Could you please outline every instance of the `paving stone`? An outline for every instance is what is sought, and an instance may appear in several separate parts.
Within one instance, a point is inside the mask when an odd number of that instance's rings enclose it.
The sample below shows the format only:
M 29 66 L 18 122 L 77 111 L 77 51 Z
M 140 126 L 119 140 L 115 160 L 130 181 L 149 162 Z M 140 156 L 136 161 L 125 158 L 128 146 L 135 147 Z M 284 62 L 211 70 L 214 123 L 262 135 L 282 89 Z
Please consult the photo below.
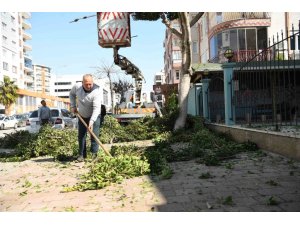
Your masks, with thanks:
M 153 211 L 166 212 L 245 212 L 300 211 L 300 162 L 291 162 L 286 158 L 275 155 L 252 159 L 249 154 L 240 154 L 237 159 L 226 161 L 233 164 L 233 169 L 226 169 L 224 165 L 218 167 L 195 163 L 195 160 L 171 163 L 174 173 L 173 178 L 166 180 L 158 180 L 154 177 L 143 176 L 125 180 L 120 184 L 115 184 L 99 190 L 93 190 L 82 192 L 72 192 L 62 193 L 63 185 L 67 184 L 71 186 L 79 182 L 79 174 L 84 173 L 84 168 L 78 168 L 75 164 L 64 168 L 62 164 L 55 162 L 51 159 L 44 158 L 33 160 L 29 160 L 19 163 L 1 163 L 0 176 L 0 211 L 28 211 L 41 212 L 52 211 L 63 212 L 67 211 L 98 212 L 149 212 Z M 221 202 L 228 196 L 232 197 L 234 205 L 225 205 Z M 278 205 L 267 205 L 268 199 L 272 196 L 278 201 Z M 209 172 L 213 177 L 209 179 L 200 179 L 201 174 Z M 32 186 L 24 189 L 25 180 L 31 181 Z M 265 182 L 274 181 L 279 185 L 273 186 Z M 27 195 L 19 196 L 23 191 L 27 191 Z M 206 207 L 208 202 L 212 208 Z M 293 170 L 293 177 L 289 174 Z

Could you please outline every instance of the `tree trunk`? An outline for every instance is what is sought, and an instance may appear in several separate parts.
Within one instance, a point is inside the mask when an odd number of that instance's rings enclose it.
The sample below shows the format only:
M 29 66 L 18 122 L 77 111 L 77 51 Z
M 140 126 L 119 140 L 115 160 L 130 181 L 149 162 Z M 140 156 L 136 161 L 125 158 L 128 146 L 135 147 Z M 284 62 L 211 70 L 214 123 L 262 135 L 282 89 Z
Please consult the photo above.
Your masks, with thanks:
M 5 105 L 5 115 L 11 115 L 11 113 L 13 110 L 13 108 L 14 104 L 10 104 L 12 105 Z
M 179 104 L 180 110 L 179 115 L 175 123 L 174 130 L 178 130 L 179 129 L 184 128 L 187 116 L 188 102 L 188 95 L 190 87 L 190 82 L 192 73 L 191 68 L 191 32 L 189 22 L 188 13 L 184 12 L 179 14 L 179 19 L 182 32 L 182 43 L 181 47 L 182 57 L 182 66 L 179 87 Z

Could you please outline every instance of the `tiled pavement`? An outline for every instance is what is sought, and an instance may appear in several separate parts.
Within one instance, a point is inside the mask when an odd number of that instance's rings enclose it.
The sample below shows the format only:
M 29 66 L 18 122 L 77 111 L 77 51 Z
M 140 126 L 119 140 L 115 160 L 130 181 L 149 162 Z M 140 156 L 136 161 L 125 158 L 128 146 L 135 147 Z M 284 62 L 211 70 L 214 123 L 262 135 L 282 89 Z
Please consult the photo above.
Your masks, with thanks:
M 243 153 L 235 159 L 230 160 L 219 166 L 207 166 L 197 163 L 196 160 L 171 163 L 174 173 L 171 179 L 159 181 L 148 176 L 139 177 L 127 180 L 120 184 L 115 184 L 104 189 L 81 192 L 62 192 L 64 185 L 72 185 L 78 181 L 80 174 L 85 173 L 84 163 L 76 164 L 64 164 L 57 162 L 53 162 L 51 158 L 40 158 L 29 160 L 19 163 L 0 163 L 0 212 L 13 211 L 20 212 L 34 211 L 38 212 L 53 211 L 72 211 L 129 212 L 149 212 L 153 211 L 172 212 L 182 211 L 189 212 L 221 212 L 230 211 L 237 212 L 242 211 L 247 212 L 300 211 L 300 162 L 296 162 L 278 155 L 270 154 L 263 157 L 252 154 Z

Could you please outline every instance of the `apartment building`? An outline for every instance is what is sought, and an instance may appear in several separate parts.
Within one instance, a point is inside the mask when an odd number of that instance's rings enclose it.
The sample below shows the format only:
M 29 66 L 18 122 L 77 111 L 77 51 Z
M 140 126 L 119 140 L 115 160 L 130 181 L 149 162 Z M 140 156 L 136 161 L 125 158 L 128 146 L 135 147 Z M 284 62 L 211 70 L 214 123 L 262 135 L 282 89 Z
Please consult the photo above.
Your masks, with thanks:
M 41 65 L 34 65 L 30 54 L 32 48 L 28 41 L 29 41 L 33 38 L 29 33 L 31 26 L 29 20 L 31 17 L 31 13 L 27 12 L 0 12 L 0 82 L 3 81 L 4 76 L 8 76 L 19 88 L 18 92 L 19 96 L 16 103 L 12 105 L 10 114 L 22 113 L 34 110 L 38 108 L 42 99 L 46 100 L 48 105 L 51 106 L 67 108 L 69 107 L 69 99 L 63 99 L 53 96 L 51 92 L 51 68 Z M 4 106 L 0 105 L 3 110 Z
M 30 25 L 29 19 L 31 18 L 31 14 L 28 12 L 21 12 L 23 13 L 19 13 L 20 29 L 19 28 L 20 36 L 20 46 L 22 51 L 20 53 L 20 58 L 22 59 L 22 63 L 21 66 L 24 72 L 23 78 L 24 86 L 23 84 L 19 87 L 28 90 L 35 91 L 34 76 L 33 66 L 32 59 L 30 53 L 32 50 L 32 46 L 27 42 L 32 39 L 31 35 L 27 32 L 31 30 L 31 23 Z
M 200 19 L 191 29 L 192 45 L 192 64 L 218 63 L 222 63 L 226 61 L 224 54 L 226 49 L 231 48 L 234 52 L 235 61 L 245 61 L 252 57 L 261 50 L 266 48 L 269 41 L 273 42 L 273 35 L 276 43 L 277 34 L 281 36 L 281 30 L 284 37 L 289 35 L 292 28 L 292 23 L 297 28 L 300 18 L 300 13 L 296 12 L 206 12 Z M 178 38 L 167 29 L 166 30 L 164 45 L 165 51 L 164 56 L 164 60 L 166 80 L 167 84 L 179 83 L 181 68 L 181 52 Z M 172 22 L 172 27 L 179 29 L 178 23 L 176 20 Z M 190 21 L 195 14 L 196 13 L 190 13 Z M 290 48 L 290 46 L 281 46 L 284 48 Z
M 58 75 L 54 78 L 51 93 L 54 93 L 55 96 L 64 99 L 69 99 L 69 93 L 72 87 L 77 83 L 81 83 L 82 81 L 82 74 L 67 74 L 63 75 Z M 101 98 L 101 103 L 105 105 L 108 111 L 111 109 L 111 98 L 109 81 L 107 77 L 106 78 L 98 79 L 99 78 L 94 78 L 94 83 L 100 86 L 102 95 Z M 113 93 L 114 103 L 118 102 L 118 97 L 117 95 Z
M 33 69 L 34 85 L 34 90 L 39 93 L 44 93 L 42 94 L 50 95 L 51 83 L 51 68 L 41 65 L 33 65 Z
M 165 83 L 169 84 L 178 84 L 180 79 L 181 71 L 182 56 L 180 43 L 180 39 L 168 29 L 166 29 L 164 44 L 163 45 L 165 49 L 164 58 Z M 192 51 L 192 63 L 199 63 L 199 30 L 197 22 L 195 25 L 191 27 Z M 180 31 L 180 27 L 178 21 L 174 20 L 171 24 L 172 28 L 174 28 Z M 197 13 L 190 13 L 190 22 L 194 18 Z
M 82 74 L 69 74 L 67 75 L 55 75 L 53 81 L 52 89 L 51 92 L 54 93 L 54 96 L 67 99 L 69 98 L 69 93 L 72 87 L 77 83 L 81 83 L 82 81 Z
M 18 13 L 14 13 L 0 12 L 0 23 L 1 27 L 0 32 L 0 48 L 1 46 L 0 55 L 0 80 L 3 81 L 3 76 L 8 76 L 14 81 L 18 83 L 18 85 L 22 85 L 22 74 L 23 76 L 22 68 L 22 64 L 23 60 L 20 56 L 20 51 L 22 50 L 20 40 L 20 30 L 19 17 Z

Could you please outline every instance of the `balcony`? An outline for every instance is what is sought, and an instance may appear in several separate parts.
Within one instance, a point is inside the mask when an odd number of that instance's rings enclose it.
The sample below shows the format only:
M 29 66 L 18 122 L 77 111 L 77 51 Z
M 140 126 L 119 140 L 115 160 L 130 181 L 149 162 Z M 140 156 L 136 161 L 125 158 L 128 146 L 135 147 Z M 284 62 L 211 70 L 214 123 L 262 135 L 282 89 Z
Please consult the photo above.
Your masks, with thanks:
M 25 75 L 25 82 L 28 84 L 30 84 L 34 82 L 34 78 L 31 76 Z
M 26 58 L 30 60 L 32 60 L 32 56 L 26 53 L 23 53 L 24 58 Z
M 24 30 L 23 35 L 23 39 L 26 40 L 31 40 L 32 38 L 32 36 L 26 32 Z
M 31 83 L 27 83 L 29 84 L 26 84 L 25 88 L 26 90 L 35 91 L 34 88 L 33 84 Z
M 29 12 L 22 12 L 21 15 L 22 13 L 22 18 L 27 19 L 31 18 L 31 13 Z
M 28 22 L 24 20 L 22 22 L 22 27 L 24 30 L 31 29 L 31 24 Z
M 246 62 L 252 60 L 255 56 L 255 61 L 267 61 L 272 59 L 273 57 L 272 51 L 271 50 L 265 51 L 258 55 L 259 51 L 253 50 L 241 50 L 237 51 L 234 51 L 234 55 L 232 59 L 233 62 Z M 228 61 L 224 56 L 224 52 L 220 52 L 219 55 L 214 58 L 208 60 L 208 62 L 213 63 L 223 63 Z
M 217 12 L 217 17 L 221 18 L 222 19 L 218 20 L 219 22 L 220 23 L 233 20 L 248 19 L 269 19 L 270 17 L 269 13 L 265 12 L 226 12 L 219 14 Z
M 23 46 L 25 51 L 32 51 L 32 47 L 28 44 L 24 42 Z
M 24 71 L 27 73 L 32 73 L 33 71 L 33 69 L 32 68 L 25 65 L 24 67 Z
M 32 61 L 33 60 L 27 59 L 25 57 L 24 62 L 24 68 L 25 72 L 33 72 Z

